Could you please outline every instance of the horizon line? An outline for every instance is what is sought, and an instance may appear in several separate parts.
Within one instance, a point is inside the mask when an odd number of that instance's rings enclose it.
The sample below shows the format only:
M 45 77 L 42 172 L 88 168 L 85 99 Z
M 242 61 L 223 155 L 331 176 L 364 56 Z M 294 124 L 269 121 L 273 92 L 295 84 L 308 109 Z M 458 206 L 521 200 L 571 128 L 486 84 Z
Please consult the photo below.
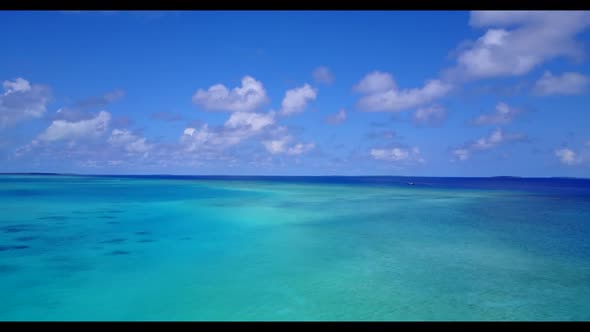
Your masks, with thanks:
M 48 172 L 0 172 L 0 175 L 44 175 L 67 176 L 111 176 L 115 177 L 136 176 L 151 176 L 202 177 L 294 177 L 345 177 L 349 178 L 360 177 L 382 177 L 421 178 L 512 178 L 535 179 L 577 179 L 590 180 L 590 178 L 583 177 L 559 176 L 531 176 L 533 177 L 510 175 L 478 176 L 427 176 L 421 175 L 417 176 L 403 175 L 242 175 L 220 174 L 210 174 L 206 175 L 202 174 L 136 174 L 103 174 L 81 173 L 70 173 Z

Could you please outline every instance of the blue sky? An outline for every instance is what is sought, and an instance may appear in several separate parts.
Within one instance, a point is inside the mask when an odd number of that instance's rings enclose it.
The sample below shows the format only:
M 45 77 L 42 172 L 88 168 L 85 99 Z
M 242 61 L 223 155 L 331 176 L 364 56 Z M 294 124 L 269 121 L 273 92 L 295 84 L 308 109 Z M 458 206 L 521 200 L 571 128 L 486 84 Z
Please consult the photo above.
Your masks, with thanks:
M 0 12 L 0 29 L 5 32 L 0 60 L 0 172 L 55 172 L 129 174 L 378 175 L 443 176 L 563 176 L 590 177 L 590 68 L 588 58 L 590 12 L 464 12 L 460 11 L 338 12 L 215 12 L 4 12 Z

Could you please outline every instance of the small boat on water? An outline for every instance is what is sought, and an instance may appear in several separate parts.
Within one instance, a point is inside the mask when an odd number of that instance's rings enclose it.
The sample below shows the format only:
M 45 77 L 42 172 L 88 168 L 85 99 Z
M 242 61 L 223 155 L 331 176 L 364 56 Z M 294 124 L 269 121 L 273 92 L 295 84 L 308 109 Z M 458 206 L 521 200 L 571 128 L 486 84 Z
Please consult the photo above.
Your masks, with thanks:
M 409 182 L 406 184 L 411 185 L 415 185 L 415 183 L 413 182 Z

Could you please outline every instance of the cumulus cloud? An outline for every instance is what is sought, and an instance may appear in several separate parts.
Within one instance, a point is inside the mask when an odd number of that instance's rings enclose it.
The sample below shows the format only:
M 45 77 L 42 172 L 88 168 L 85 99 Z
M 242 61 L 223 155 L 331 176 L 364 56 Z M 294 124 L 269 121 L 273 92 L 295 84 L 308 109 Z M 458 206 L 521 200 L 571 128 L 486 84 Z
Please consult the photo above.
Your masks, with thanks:
M 254 113 L 238 112 L 232 114 L 229 119 L 225 123 L 225 127 L 233 129 L 245 128 L 255 132 L 260 130 L 274 123 L 274 112 L 270 112 L 265 114 L 259 113 Z
M 329 116 L 326 118 L 326 122 L 330 124 L 339 124 L 347 120 L 347 113 L 345 109 L 341 109 L 336 113 L 334 114 Z
M 469 79 L 523 75 L 547 61 L 559 57 L 566 57 L 578 59 L 583 55 L 582 45 L 576 40 L 576 36 L 590 25 L 590 13 L 582 11 L 475 11 L 470 13 L 470 25 L 476 28 L 488 28 L 484 34 L 469 46 L 460 50 L 457 59 L 457 66 L 450 71 L 454 74 Z
M 22 78 L 17 78 L 13 81 L 4 81 L 3 83 L 3 87 L 5 91 L 4 95 L 6 95 L 17 92 L 23 92 L 30 91 L 31 87 L 30 83 L 26 80 Z
M 202 107 L 207 110 L 216 111 L 243 112 L 250 112 L 255 110 L 268 102 L 268 97 L 262 83 L 250 76 L 246 76 L 242 79 L 240 87 L 236 87 L 230 90 L 222 84 L 216 84 L 210 87 L 206 90 L 198 89 L 192 98 L 193 103 Z
M 0 96 L 0 128 L 8 126 L 27 119 L 40 118 L 46 111 L 47 106 L 51 99 L 51 93 L 48 87 L 42 85 L 32 84 L 28 81 L 19 77 L 12 81 L 8 80 L 2 83 L 4 91 Z
M 397 89 L 397 86 L 391 74 L 378 71 L 373 71 L 365 76 L 362 80 L 353 87 L 353 90 L 362 93 L 368 94 L 389 91 L 387 90 Z
M 109 143 L 115 146 L 119 146 L 123 148 L 128 152 L 133 153 L 143 153 L 147 152 L 153 148 L 153 145 L 146 142 L 147 138 L 138 136 L 126 129 L 114 129 L 111 133 L 111 135 L 108 140 Z
M 454 149 L 452 152 L 455 158 L 459 160 L 466 160 L 469 158 L 470 154 L 470 150 L 466 148 L 456 148 L 458 149 Z
M 502 102 L 500 102 L 496 105 L 494 113 L 481 115 L 472 122 L 477 125 L 497 125 L 510 123 L 516 115 L 522 112 L 522 110 L 512 107 Z
M 416 161 L 420 163 L 425 162 L 421 155 L 420 151 L 416 146 L 410 149 L 395 147 L 397 148 L 385 149 L 376 149 L 374 148 L 370 150 L 370 154 L 374 160 L 389 161 L 398 162 L 405 161 Z
M 447 116 L 447 111 L 442 107 L 438 105 L 432 105 L 434 106 L 425 107 L 417 109 L 413 116 L 413 120 L 415 124 L 422 125 L 432 125 L 432 126 L 441 124 L 445 120 Z
M 105 141 L 106 135 L 111 122 L 111 113 L 102 111 L 90 118 L 77 121 L 57 120 L 52 121 L 50 125 L 34 139 L 28 144 L 16 148 L 15 153 L 15 157 L 21 157 L 35 150 L 35 158 L 41 157 L 55 159 L 69 159 L 81 162 L 85 159 L 93 156 L 98 157 L 112 156 L 116 152 L 108 149 L 109 145 Z
M 480 138 L 473 142 L 466 144 L 461 147 L 453 149 L 452 153 L 456 160 L 465 160 L 469 159 L 471 155 L 475 152 L 489 150 L 506 143 L 525 140 L 526 138 L 525 134 L 515 133 L 506 133 L 500 129 L 496 129 L 488 136 Z
M 368 74 L 358 83 L 352 88 L 363 95 L 356 105 L 363 111 L 383 112 L 395 112 L 422 105 L 444 96 L 448 94 L 452 88 L 451 85 L 440 80 L 432 80 L 426 81 L 424 87 L 420 88 L 406 89 L 399 89 L 396 84 L 391 74 L 375 71 Z
M 315 144 L 312 142 L 310 143 L 298 143 L 287 149 L 287 154 L 292 155 L 299 155 L 311 150 L 315 148 Z
M 209 128 L 208 124 L 203 124 L 199 129 L 191 127 L 185 128 L 183 134 L 180 139 L 180 143 L 184 143 L 187 151 L 192 151 L 196 150 L 200 148 L 213 147 L 213 145 L 221 145 L 216 141 L 219 141 L 218 134 Z M 212 143 L 215 142 L 215 144 Z
M 577 153 L 572 150 L 568 148 L 563 148 L 555 150 L 555 155 L 560 161 L 563 164 L 570 166 L 578 164 L 582 161 L 580 157 L 577 154 Z
M 268 152 L 272 154 L 279 154 L 284 153 L 290 155 L 299 155 L 309 151 L 315 148 L 315 144 L 313 142 L 309 143 L 297 143 L 290 146 L 288 145 L 293 141 L 293 137 L 289 135 L 284 136 L 279 138 L 268 140 L 263 141 L 262 143 Z
M 317 83 L 330 84 L 334 83 L 334 76 L 330 69 L 324 66 L 320 66 L 313 70 L 312 76 Z
M 268 152 L 272 154 L 276 154 L 284 152 L 286 150 L 286 146 L 290 140 L 292 138 L 288 136 L 287 136 L 277 139 L 267 140 L 262 142 Z
M 42 141 L 56 141 L 69 139 L 92 138 L 100 136 L 107 131 L 111 117 L 111 113 L 104 111 L 102 111 L 91 119 L 81 120 L 76 122 L 72 122 L 64 120 L 54 120 L 51 124 L 44 132 L 39 135 L 38 139 Z
M 207 124 L 203 124 L 200 128 L 196 128 L 190 127 L 185 129 L 180 141 L 186 152 L 197 152 L 202 156 L 209 159 L 219 159 L 223 157 L 223 152 L 232 147 L 237 146 L 249 140 L 258 141 L 268 153 L 273 154 L 299 155 L 309 151 L 315 147 L 315 143 L 308 143 L 294 142 L 295 138 L 289 133 L 286 127 L 282 126 L 277 126 L 275 120 L 275 112 L 262 113 L 244 112 L 234 112 L 221 127 L 211 127 Z
M 274 112 L 262 113 L 234 112 L 221 128 L 212 128 L 207 124 L 203 124 L 199 129 L 190 127 L 185 129 L 180 142 L 184 144 L 187 151 L 204 150 L 212 150 L 217 149 L 222 150 L 262 133 L 264 129 L 274 124 Z
M 308 84 L 306 84 L 301 87 L 293 89 L 287 91 L 281 105 L 280 114 L 283 115 L 289 115 L 301 112 L 305 110 L 305 108 L 309 102 L 315 100 L 317 96 L 317 90 L 313 88 Z
M 533 90 L 535 94 L 544 96 L 551 95 L 572 95 L 584 93 L 590 81 L 590 77 L 574 72 L 566 72 L 561 75 L 555 76 L 549 71 L 545 71 L 542 77 L 536 81 Z
M 224 131 L 223 129 L 212 128 L 207 124 L 203 124 L 199 129 L 193 128 L 186 128 L 181 138 L 181 143 L 185 145 L 185 149 L 190 152 L 193 151 L 215 151 L 220 152 L 229 147 L 238 144 L 250 135 L 247 135 Z

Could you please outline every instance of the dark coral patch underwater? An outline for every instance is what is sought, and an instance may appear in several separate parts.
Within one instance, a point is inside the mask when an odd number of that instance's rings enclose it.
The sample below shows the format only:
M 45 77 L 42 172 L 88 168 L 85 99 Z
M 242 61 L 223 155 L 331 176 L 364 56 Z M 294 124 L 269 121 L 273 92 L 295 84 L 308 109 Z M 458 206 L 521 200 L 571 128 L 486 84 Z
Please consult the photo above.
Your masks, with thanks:
M 30 248 L 29 246 L 25 245 L 1 245 L 0 247 L 0 251 L 18 250 Z
M 43 216 L 45 217 L 40 217 L 37 219 L 41 220 L 45 220 L 62 221 L 67 220 L 70 218 L 66 216 Z
M 101 243 L 110 243 L 108 244 L 121 243 L 126 241 L 126 239 L 124 238 L 115 238 L 113 239 L 101 241 Z
M 15 233 L 27 231 L 34 227 L 36 225 L 28 224 L 19 224 L 15 225 L 11 225 L 0 228 L 1 229 L 6 233 Z
M 114 256 L 123 255 L 128 255 L 132 252 L 129 251 L 119 250 L 116 250 L 109 252 L 108 255 L 116 255 Z

